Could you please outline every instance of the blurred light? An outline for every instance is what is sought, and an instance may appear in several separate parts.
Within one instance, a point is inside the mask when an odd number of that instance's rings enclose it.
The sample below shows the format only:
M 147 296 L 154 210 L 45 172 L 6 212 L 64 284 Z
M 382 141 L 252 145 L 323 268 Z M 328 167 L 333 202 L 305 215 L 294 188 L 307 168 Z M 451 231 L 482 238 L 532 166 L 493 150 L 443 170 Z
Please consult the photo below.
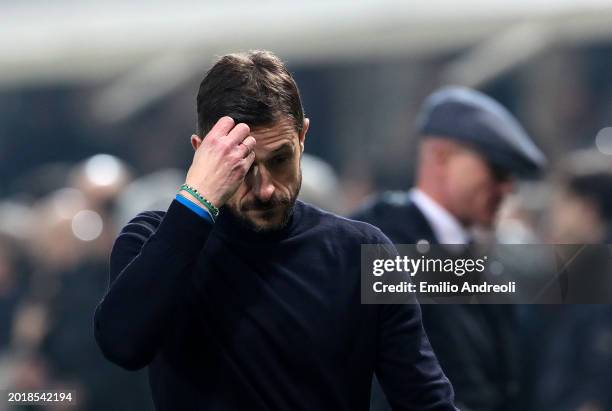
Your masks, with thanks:
M 417 251 L 422 254 L 429 252 L 430 248 L 430 244 L 427 240 L 423 239 L 417 241 L 416 246 Z
M 121 171 L 121 165 L 118 159 L 113 156 L 105 154 L 99 154 L 90 158 L 85 165 L 85 173 L 88 179 L 93 183 L 100 186 L 107 186 L 116 182 L 120 175 Z
M 103 222 L 101 216 L 93 210 L 81 210 L 73 218 L 71 223 L 73 234 L 79 239 L 85 241 L 92 241 L 99 237 L 102 232 L 103 226 Z
M 53 210 L 56 215 L 63 219 L 69 219 L 73 217 L 76 212 L 85 208 L 86 201 L 84 195 L 79 190 L 72 188 L 64 188 L 56 191 L 51 198 Z
M 165 210 L 169 207 L 175 196 L 177 189 L 185 180 L 185 171 L 180 169 L 163 169 L 153 173 L 143 176 L 135 180 L 126 187 L 119 195 L 116 202 L 116 213 L 117 222 L 122 226 L 128 223 L 137 214 L 143 211 L 150 210 Z
M 24 240 L 27 240 L 28 231 L 34 220 L 31 208 L 22 203 L 11 201 L 2 201 L 0 204 L 0 235 L 4 234 L 16 238 Z
M 608 155 L 612 155 L 612 127 L 607 127 L 600 130 L 597 135 L 595 141 L 598 150 L 602 153 Z

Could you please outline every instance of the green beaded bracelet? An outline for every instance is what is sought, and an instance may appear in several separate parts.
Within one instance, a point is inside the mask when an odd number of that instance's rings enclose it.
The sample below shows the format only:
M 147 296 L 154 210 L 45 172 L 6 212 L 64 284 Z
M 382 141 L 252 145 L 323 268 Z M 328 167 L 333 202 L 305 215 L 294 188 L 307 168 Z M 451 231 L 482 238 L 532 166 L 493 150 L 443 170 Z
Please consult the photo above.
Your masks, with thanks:
M 206 199 L 194 188 L 186 184 L 182 184 L 179 191 L 185 191 L 192 195 L 208 210 L 215 220 L 219 214 L 219 209 L 212 204 L 211 202 Z

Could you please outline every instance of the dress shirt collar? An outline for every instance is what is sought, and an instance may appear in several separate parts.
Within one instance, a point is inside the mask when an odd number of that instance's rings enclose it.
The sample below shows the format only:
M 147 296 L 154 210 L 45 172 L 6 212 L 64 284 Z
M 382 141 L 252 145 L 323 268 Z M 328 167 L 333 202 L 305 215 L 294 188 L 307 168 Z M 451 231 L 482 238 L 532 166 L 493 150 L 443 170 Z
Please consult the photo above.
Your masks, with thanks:
M 422 213 L 430 225 L 435 236 L 440 244 L 468 244 L 470 240 L 470 235 L 466 230 L 454 216 L 423 191 L 417 188 L 410 190 L 410 198 Z

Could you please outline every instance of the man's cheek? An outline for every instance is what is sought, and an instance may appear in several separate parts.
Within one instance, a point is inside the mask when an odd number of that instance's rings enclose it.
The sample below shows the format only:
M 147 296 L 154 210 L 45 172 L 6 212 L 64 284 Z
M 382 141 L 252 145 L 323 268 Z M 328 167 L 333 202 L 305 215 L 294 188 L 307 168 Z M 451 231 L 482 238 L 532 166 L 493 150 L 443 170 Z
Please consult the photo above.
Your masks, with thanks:
M 290 169 L 280 176 L 277 181 L 284 189 L 283 192 L 287 189 L 292 189 L 298 184 L 299 180 L 299 170 Z
M 228 199 L 227 204 L 229 206 L 234 208 L 235 209 L 239 209 L 239 207 L 240 203 L 244 201 L 246 199 L 246 195 L 244 195 L 248 192 L 248 188 L 245 182 L 243 181 L 242 183 L 234 194 Z

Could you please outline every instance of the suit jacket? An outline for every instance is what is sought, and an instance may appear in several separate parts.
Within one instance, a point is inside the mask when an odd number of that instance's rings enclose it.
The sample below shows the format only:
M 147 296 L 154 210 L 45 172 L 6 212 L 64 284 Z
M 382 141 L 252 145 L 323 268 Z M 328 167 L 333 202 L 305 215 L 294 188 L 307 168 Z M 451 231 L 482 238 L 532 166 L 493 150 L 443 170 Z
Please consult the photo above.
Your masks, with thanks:
M 422 304 L 423 324 L 435 353 L 444 371 L 455 389 L 456 403 L 462 410 L 491 411 L 514 410 L 518 389 L 518 374 L 516 334 L 514 307 L 509 305 L 442 305 Z M 420 240 L 425 240 L 432 244 L 439 244 L 432 229 L 422 212 L 411 200 L 407 192 L 388 192 L 371 200 L 350 217 L 378 226 L 395 244 L 414 244 Z M 379 411 L 391 408 L 386 404 L 380 387 L 375 382 L 372 394 L 372 411 Z

